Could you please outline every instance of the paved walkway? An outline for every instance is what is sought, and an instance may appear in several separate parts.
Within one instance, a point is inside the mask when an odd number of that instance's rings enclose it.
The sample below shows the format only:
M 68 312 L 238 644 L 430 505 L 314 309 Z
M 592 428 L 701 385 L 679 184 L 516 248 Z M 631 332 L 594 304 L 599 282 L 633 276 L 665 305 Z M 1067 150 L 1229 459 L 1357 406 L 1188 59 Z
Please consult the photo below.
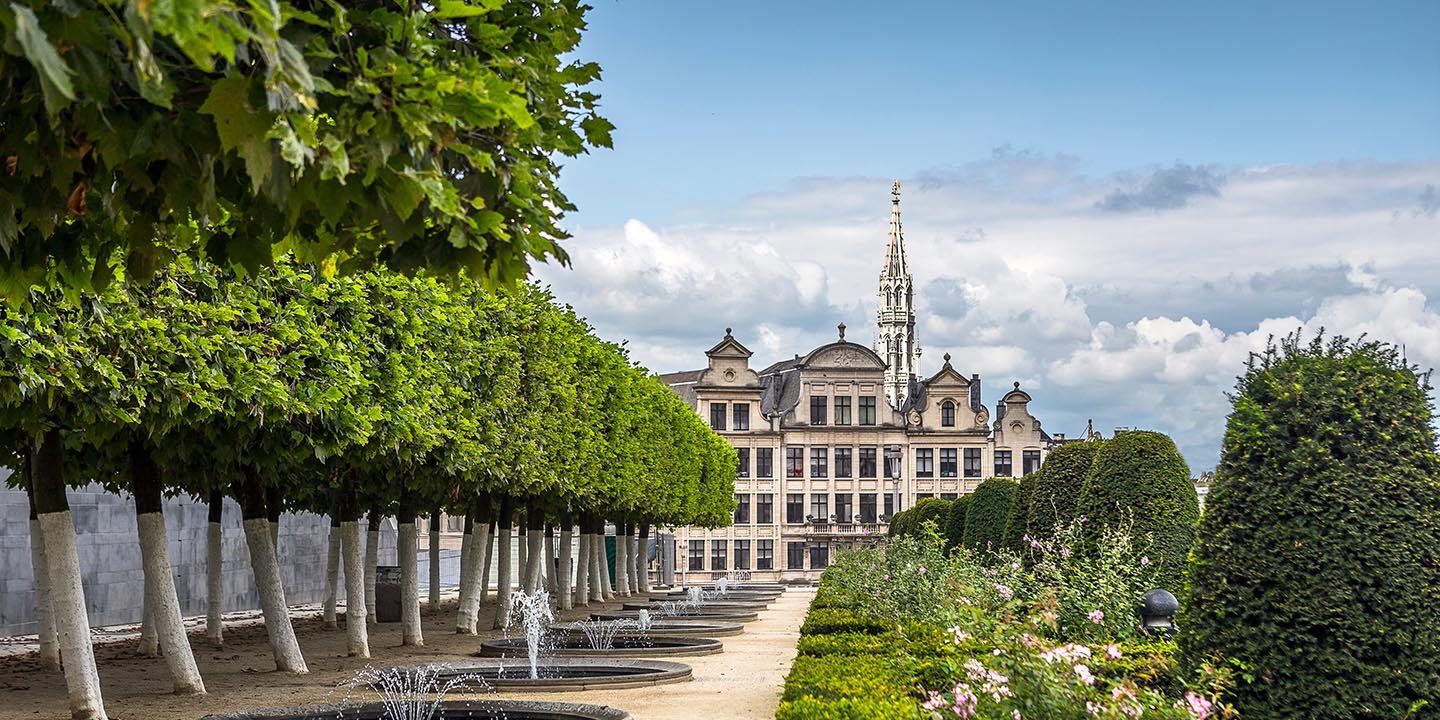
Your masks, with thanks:
M 539 699 L 609 705 L 629 711 L 638 720 L 690 720 L 713 717 L 737 720 L 747 719 L 762 720 L 774 717 L 786 677 L 795 657 L 799 631 L 815 593 L 814 588 L 792 588 L 782 595 L 738 636 L 720 638 L 724 644 L 724 652 L 714 655 L 673 659 L 693 666 L 694 681 L 653 687 L 574 693 L 508 694 L 504 697 L 532 697 Z

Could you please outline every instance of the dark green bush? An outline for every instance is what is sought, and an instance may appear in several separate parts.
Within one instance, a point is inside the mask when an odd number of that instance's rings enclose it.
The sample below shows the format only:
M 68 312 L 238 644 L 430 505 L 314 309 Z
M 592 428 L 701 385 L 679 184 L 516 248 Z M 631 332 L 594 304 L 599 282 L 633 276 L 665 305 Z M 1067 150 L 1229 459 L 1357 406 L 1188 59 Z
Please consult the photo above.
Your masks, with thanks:
M 857 698 L 823 699 L 811 697 L 802 697 L 781 703 L 776 713 L 776 720 L 920 720 L 922 716 L 918 703 L 907 698 Z
M 801 628 L 802 635 L 816 635 L 852 632 L 858 633 L 877 634 L 885 633 L 891 630 L 890 626 L 879 620 L 861 615 L 851 610 L 835 608 L 819 608 L 810 610 Z
M 981 482 L 970 496 L 971 500 L 967 511 L 963 536 L 963 545 L 979 551 L 998 550 L 1009 514 L 1018 490 L 1018 484 L 1014 479 L 1006 477 L 992 477 Z
M 917 501 L 909 511 L 912 517 L 908 520 L 907 534 L 913 535 L 923 532 L 927 521 L 935 523 L 935 530 L 943 535 L 947 518 L 952 501 L 935 498 L 925 498 Z
M 887 532 L 888 536 L 893 537 L 908 535 L 913 515 L 910 510 L 902 510 L 894 515 L 890 520 Z
M 1241 669 L 1227 698 L 1243 717 L 1388 718 L 1440 716 L 1440 485 L 1428 381 L 1406 364 L 1393 346 L 1339 339 L 1301 343 L 1293 336 L 1253 358 L 1236 387 L 1221 456 L 1195 547 L 1190 598 L 1183 606 L 1181 647 L 1187 666 L 1217 658 Z M 1416 715 L 1406 715 L 1420 699 L 1431 703 Z
M 947 547 L 952 548 L 959 547 L 963 542 L 966 515 L 971 501 L 972 495 L 964 495 L 951 502 L 951 506 L 946 521 L 946 526 L 944 531 Z
M 848 697 L 906 697 L 910 688 L 906 677 L 897 666 L 898 660 L 885 656 L 828 655 L 824 656 L 797 656 L 787 677 L 782 700 L 793 700 L 805 696 L 830 699 Z
M 1177 645 L 1171 641 L 1146 641 L 1120 642 L 1121 659 L 1110 659 L 1102 652 L 1097 652 L 1093 659 L 1095 674 L 1116 682 L 1127 678 L 1135 681 L 1137 685 L 1155 690 L 1171 697 L 1181 697 L 1186 689 L 1179 667 Z
M 797 651 L 799 655 L 815 656 L 838 655 L 864 655 L 883 654 L 893 647 L 895 642 L 894 636 L 889 634 L 874 634 L 863 632 L 840 632 L 827 634 L 802 635 L 798 642 Z
M 1040 470 L 1032 474 L 1035 479 L 1035 486 L 1027 507 L 1028 516 L 1027 527 L 1032 537 L 1041 540 L 1052 538 L 1056 526 L 1067 524 L 1078 517 L 1077 507 L 1096 455 L 1106 441 L 1093 441 L 1068 443 L 1049 451 Z
M 1022 554 L 1027 548 L 1028 544 L 1025 539 L 1027 535 L 1033 536 L 1029 527 L 1029 506 L 1033 498 L 1038 473 L 1033 472 L 1018 480 L 1019 487 L 1007 518 L 999 546 L 1004 549 Z
M 1095 538 L 1107 527 L 1129 527 L 1138 547 L 1155 564 L 1156 584 L 1183 596 L 1185 568 L 1199 514 L 1198 498 L 1185 460 L 1169 437 L 1161 433 L 1146 431 L 1127 431 L 1116 435 L 1098 451 L 1086 481 L 1079 505 L 1081 515 L 1087 518 L 1086 537 Z

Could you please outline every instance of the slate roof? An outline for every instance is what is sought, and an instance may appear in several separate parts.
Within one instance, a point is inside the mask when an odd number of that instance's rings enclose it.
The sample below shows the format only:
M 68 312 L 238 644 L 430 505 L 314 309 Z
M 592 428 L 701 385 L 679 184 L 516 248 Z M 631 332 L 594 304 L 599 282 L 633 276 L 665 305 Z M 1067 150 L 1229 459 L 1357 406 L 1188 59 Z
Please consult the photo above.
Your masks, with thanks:
M 696 370 L 675 372 L 659 375 L 660 380 L 666 384 L 671 390 L 675 392 L 686 402 L 693 407 L 697 401 L 696 384 L 706 370 Z
M 769 367 L 760 377 L 762 391 L 760 405 L 761 415 L 770 416 L 786 413 L 798 405 L 801 392 L 801 385 L 799 372 L 793 364 L 778 372 L 771 372 Z M 784 363 L 777 363 L 773 368 Z M 785 361 L 797 363 L 799 361 Z

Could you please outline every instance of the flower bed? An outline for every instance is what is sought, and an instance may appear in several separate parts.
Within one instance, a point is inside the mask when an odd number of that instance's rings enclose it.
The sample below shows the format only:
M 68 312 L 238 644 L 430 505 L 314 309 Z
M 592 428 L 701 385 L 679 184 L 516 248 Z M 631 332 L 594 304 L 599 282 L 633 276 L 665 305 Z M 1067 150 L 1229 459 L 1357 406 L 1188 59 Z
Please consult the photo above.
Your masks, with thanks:
M 1174 661 L 1175 644 L 1142 636 L 1133 608 L 1150 581 L 1146 563 L 1131 555 L 1129 538 L 1116 532 L 1083 554 L 1070 550 L 1080 528 L 1058 528 L 1054 540 L 1034 543 L 1024 555 L 956 549 L 947 554 L 944 541 L 934 532 L 892 539 L 885 547 L 844 552 L 827 571 L 806 621 L 777 715 L 778 720 L 892 720 L 935 718 L 1170 718 L 1190 720 L 1230 716 L 1214 698 L 1222 684 L 1213 674 L 1204 674 L 1198 687 L 1187 686 Z

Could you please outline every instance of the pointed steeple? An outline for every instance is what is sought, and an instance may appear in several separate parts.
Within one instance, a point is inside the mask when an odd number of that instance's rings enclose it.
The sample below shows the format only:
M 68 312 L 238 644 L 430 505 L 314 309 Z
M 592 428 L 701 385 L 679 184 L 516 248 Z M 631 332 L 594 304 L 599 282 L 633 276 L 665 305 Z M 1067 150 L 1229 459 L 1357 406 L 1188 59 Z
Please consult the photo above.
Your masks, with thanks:
M 905 252 L 899 205 L 901 184 L 897 180 L 892 183 L 892 202 L 885 261 L 880 274 L 877 316 L 877 330 L 872 349 L 887 362 L 885 385 L 887 398 L 894 407 L 900 407 L 913 377 L 918 377 L 920 348 L 915 340 L 912 278 L 909 272 Z
M 885 269 L 881 276 L 887 275 L 894 277 L 909 276 L 905 251 L 900 208 L 900 180 L 894 180 L 892 184 L 892 206 L 889 227 Z

